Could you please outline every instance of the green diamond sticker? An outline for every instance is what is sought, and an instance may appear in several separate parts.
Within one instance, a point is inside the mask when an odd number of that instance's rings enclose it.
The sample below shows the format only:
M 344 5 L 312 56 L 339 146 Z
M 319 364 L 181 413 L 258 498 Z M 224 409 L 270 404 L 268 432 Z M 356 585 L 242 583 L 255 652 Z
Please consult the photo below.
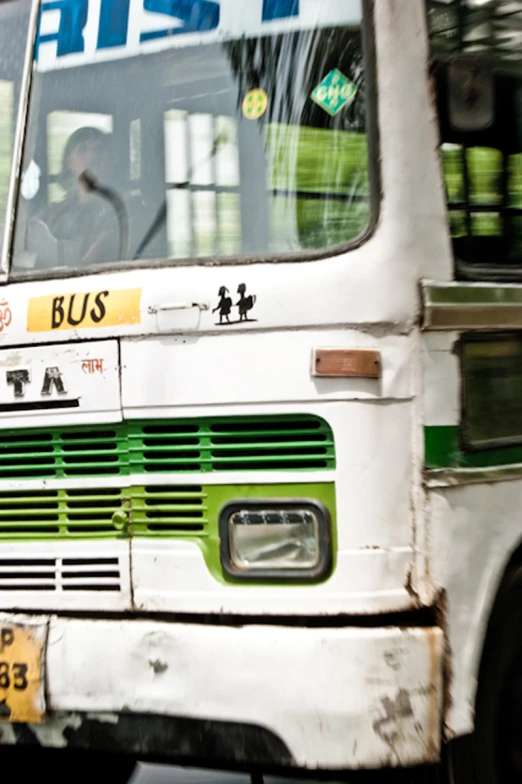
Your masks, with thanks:
M 311 95 L 311 99 L 330 115 L 335 116 L 342 109 L 353 101 L 357 92 L 357 86 L 350 81 L 344 74 L 337 69 L 332 69 L 314 90 Z

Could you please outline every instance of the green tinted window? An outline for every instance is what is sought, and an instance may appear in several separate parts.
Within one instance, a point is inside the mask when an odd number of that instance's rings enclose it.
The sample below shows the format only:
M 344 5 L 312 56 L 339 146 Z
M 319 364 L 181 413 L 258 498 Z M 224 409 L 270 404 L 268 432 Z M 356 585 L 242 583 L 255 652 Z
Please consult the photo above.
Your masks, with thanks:
M 462 352 L 462 360 L 464 395 L 463 425 L 466 445 L 475 448 L 522 442 L 522 337 L 515 335 L 511 337 L 494 337 L 464 342 Z

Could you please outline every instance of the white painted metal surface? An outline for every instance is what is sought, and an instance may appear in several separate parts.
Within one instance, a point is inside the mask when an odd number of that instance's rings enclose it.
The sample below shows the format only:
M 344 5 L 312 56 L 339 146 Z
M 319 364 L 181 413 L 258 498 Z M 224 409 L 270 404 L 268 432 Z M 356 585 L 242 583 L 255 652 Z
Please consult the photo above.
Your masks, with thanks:
M 0 350 L 0 422 L 3 427 L 50 427 L 54 425 L 85 424 L 100 422 L 116 422 L 121 419 L 119 366 L 117 341 L 112 340 L 45 347 L 21 348 Z
M 481 652 L 489 616 L 498 587 L 511 555 L 522 544 L 522 533 L 520 523 L 520 510 L 522 502 L 522 481 L 513 481 L 442 489 L 431 492 L 432 563 L 434 582 L 448 592 L 449 643 L 452 651 L 452 700 L 447 719 L 448 730 L 458 735 L 470 732 L 473 727 L 474 703 Z
M 448 332 L 446 333 L 425 333 L 422 337 L 423 354 L 422 359 L 424 378 L 424 426 L 457 426 L 460 420 L 461 399 L 459 359 L 456 348 L 458 333 Z
M 412 547 L 345 550 L 338 551 L 336 568 L 331 578 L 322 584 L 314 586 L 267 586 L 233 585 L 218 581 L 211 575 L 198 545 L 187 541 L 134 539 L 131 544 L 133 583 L 133 599 L 137 610 L 150 612 L 223 613 L 248 615 L 254 612 L 274 616 L 290 616 L 302 613 L 304 606 L 308 615 L 334 616 L 340 614 L 372 614 L 413 609 L 415 601 L 405 587 L 413 560 Z
M 437 759 L 439 745 L 443 635 L 439 629 L 303 629 L 266 626 L 218 627 L 209 625 L 51 619 L 47 656 L 47 688 L 49 708 L 56 711 L 115 712 L 126 710 L 196 718 L 252 723 L 269 729 L 282 739 L 299 765 L 332 769 L 405 764 Z
M 445 730 L 448 738 L 471 733 L 474 725 L 474 707 L 481 654 L 489 616 L 499 584 L 511 555 L 522 543 L 519 517 L 522 500 L 522 482 L 518 479 L 488 483 L 488 470 L 482 472 L 482 484 L 475 482 L 452 487 L 447 478 L 429 480 L 431 488 L 426 495 L 426 519 L 427 535 L 425 549 L 432 592 L 445 591 L 447 601 L 447 627 L 451 672 L 450 693 L 451 699 L 445 719 Z M 461 416 L 461 384 L 458 354 L 455 349 L 458 333 L 427 333 L 423 335 L 423 364 L 425 395 L 424 423 L 429 426 L 457 426 Z M 456 471 L 454 482 L 470 482 L 472 471 L 468 477 Z
M 171 411 L 179 406 L 240 404 L 340 400 L 409 400 L 413 394 L 411 375 L 411 342 L 408 337 L 395 335 L 379 336 L 360 330 L 307 330 L 298 332 L 245 334 L 210 336 L 203 336 L 197 340 L 169 337 L 154 338 L 147 340 L 122 340 L 122 397 L 126 416 L 135 416 L 133 409 Z M 381 351 L 382 378 L 314 378 L 311 372 L 312 349 L 323 346 L 346 348 L 372 348 Z

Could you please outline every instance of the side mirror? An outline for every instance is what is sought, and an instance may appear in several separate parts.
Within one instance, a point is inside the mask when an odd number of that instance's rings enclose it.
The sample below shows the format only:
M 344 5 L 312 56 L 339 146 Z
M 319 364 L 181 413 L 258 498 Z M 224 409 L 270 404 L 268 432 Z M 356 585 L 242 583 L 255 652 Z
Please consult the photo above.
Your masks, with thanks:
M 462 132 L 475 132 L 487 129 L 494 122 L 494 79 L 491 61 L 485 54 L 471 53 L 452 57 L 448 64 L 447 71 L 448 118 L 453 129 Z

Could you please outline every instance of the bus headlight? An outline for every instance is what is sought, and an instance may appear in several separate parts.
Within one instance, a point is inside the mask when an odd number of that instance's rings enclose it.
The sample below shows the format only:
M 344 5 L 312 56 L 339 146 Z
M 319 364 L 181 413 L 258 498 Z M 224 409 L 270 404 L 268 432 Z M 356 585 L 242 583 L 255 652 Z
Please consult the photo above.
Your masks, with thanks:
M 325 576 L 331 567 L 332 558 L 329 514 L 327 509 L 317 501 L 308 499 L 249 499 L 235 501 L 225 505 L 221 511 L 219 520 L 222 564 L 227 573 L 237 577 L 256 579 L 301 579 L 316 580 Z

